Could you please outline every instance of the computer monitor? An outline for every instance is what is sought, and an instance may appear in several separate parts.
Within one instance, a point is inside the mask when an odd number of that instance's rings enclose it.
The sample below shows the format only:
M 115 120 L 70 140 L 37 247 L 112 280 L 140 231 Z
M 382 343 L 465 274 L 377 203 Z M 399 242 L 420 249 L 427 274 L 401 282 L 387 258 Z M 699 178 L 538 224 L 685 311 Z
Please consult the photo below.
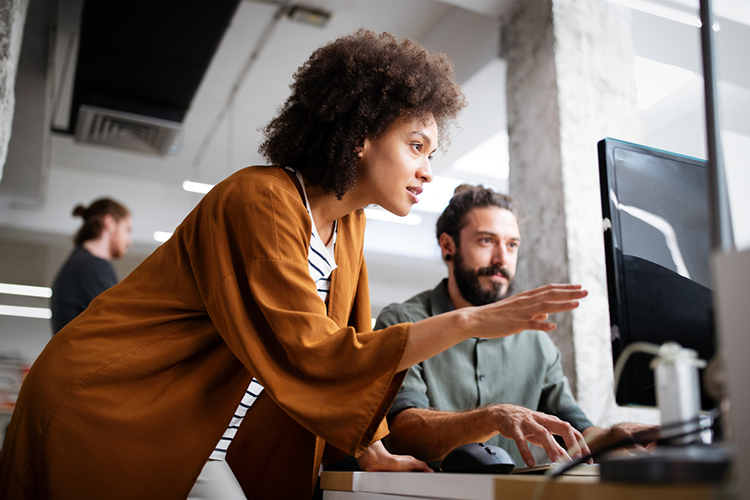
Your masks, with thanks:
M 600 178 L 613 358 L 614 363 L 625 347 L 633 342 L 644 341 L 660 345 L 668 341 L 675 341 L 698 352 L 700 358 L 710 360 L 715 353 L 715 336 L 710 275 L 710 246 L 708 176 L 706 161 L 607 138 L 598 143 Z M 652 355 L 634 353 L 624 368 L 616 393 L 617 404 L 656 406 L 653 370 L 649 367 Z M 717 406 L 705 392 L 701 390 L 702 408 L 707 409 Z

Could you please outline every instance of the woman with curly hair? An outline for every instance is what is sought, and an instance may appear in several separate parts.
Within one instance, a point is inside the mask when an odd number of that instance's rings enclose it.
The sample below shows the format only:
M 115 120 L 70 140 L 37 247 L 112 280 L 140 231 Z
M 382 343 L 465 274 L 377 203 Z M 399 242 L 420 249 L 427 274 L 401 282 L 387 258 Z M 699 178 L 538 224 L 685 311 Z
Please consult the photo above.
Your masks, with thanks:
M 417 323 L 372 332 L 366 268 L 363 257 L 364 205 L 377 204 L 397 215 L 406 215 L 432 176 L 429 161 L 440 136 L 465 103 L 448 60 L 443 55 L 430 55 L 413 42 L 362 30 L 318 49 L 296 74 L 291 96 L 267 129 L 262 151 L 274 166 L 241 169 L 210 191 L 168 240 L 123 281 L 94 300 L 87 310 L 55 336 L 35 363 L 24 382 L 0 459 L 0 490 L 5 498 L 128 498 L 310 498 L 321 463 L 343 453 L 354 454 L 363 470 L 428 470 L 417 459 L 389 455 L 379 440 L 388 433 L 384 418 L 408 367 L 474 335 L 502 337 L 528 329 L 551 330 L 546 313 L 572 309 L 586 293 L 575 286 L 551 286 L 490 306 L 467 308 Z

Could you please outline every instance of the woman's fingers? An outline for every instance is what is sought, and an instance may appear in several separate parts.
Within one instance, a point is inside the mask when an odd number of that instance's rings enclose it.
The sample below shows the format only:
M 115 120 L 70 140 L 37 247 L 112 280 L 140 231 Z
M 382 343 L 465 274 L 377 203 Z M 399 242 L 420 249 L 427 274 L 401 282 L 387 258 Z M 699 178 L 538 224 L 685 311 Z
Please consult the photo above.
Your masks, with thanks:
M 486 305 L 477 311 L 484 318 L 480 323 L 481 336 L 487 335 L 488 330 L 494 332 L 494 336 L 501 337 L 515 334 L 525 330 L 538 330 L 550 332 L 556 328 L 555 324 L 547 321 L 550 314 L 568 311 L 577 308 L 580 304 L 579 300 L 588 295 L 588 291 L 584 290 L 580 285 L 569 285 L 552 284 L 516 295 L 493 304 Z
M 572 310 L 578 307 L 580 303 L 578 300 L 566 300 L 568 301 L 546 302 L 535 304 L 529 307 L 526 312 L 533 317 Z
M 583 289 L 575 289 L 573 290 L 552 288 L 526 297 L 526 301 L 539 302 L 554 302 L 581 299 L 588 295 L 588 291 Z
M 539 321 L 544 321 L 548 314 L 567 311 L 577 308 L 580 304 L 579 300 L 588 295 L 588 291 L 580 289 L 568 290 L 549 289 L 544 292 L 524 297 L 518 300 L 516 304 L 506 304 L 509 306 L 515 305 L 529 315 L 532 320 Z
M 408 472 L 412 471 L 429 472 L 434 472 L 426 463 L 411 456 L 405 455 L 393 455 L 382 461 L 368 465 L 364 470 L 367 472 Z
M 547 284 L 547 285 L 530 290 L 518 293 L 512 297 L 516 297 L 523 298 L 556 291 L 568 292 L 585 291 L 580 284 Z
M 543 331 L 548 333 L 554 331 L 558 325 L 555 323 L 544 321 L 530 321 L 524 325 L 521 331 L 530 330 L 536 330 Z
M 401 461 L 400 466 L 395 470 L 400 471 L 415 471 L 432 473 L 434 472 L 426 463 L 411 456 L 394 456 Z
M 516 309 L 525 310 L 531 313 L 535 316 L 538 314 L 545 314 L 569 310 L 578 306 L 578 301 L 588 295 L 588 291 L 580 289 L 568 290 L 561 290 L 554 288 L 527 295 L 517 295 L 496 303 L 497 307 L 510 310 Z
M 426 463 L 411 456 L 405 455 L 393 455 L 387 451 L 380 440 L 371 444 L 357 459 L 360 468 L 365 471 L 413 471 L 434 472 Z

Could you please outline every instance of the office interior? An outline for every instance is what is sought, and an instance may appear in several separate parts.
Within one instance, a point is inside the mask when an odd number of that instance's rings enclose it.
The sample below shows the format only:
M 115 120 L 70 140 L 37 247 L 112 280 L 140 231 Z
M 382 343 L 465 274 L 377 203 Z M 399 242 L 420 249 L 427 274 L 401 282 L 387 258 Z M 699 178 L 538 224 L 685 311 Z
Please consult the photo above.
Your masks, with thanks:
M 211 186 L 243 167 L 266 163 L 257 151 L 263 128 L 286 98 L 293 73 L 315 48 L 362 27 L 416 40 L 430 50 L 446 52 L 452 59 L 469 104 L 451 131 L 449 149 L 435 155 L 432 166 L 435 177 L 409 216 L 399 219 L 370 206 L 364 252 L 368 264 L 373 318 L 389 303 L 401 301 L 432 287 L 446 275 L 434 233 L 435 222 L 459 182 L 481 183 L 518 197 L 525 211 L 520 231 L 534 233 L 541 212 L 527 192 L 548 190 L 544 177 L 515 191 L 513 178 L 520 178 L 518 152 L 546 142 L 544 133 L 530 136 L 513 150 L 513 131 L 508 118 L 509 102 L 522 107 L 523 93 L 509 87 L 508 55 L 514 51 L 508 25 L 526 0 L 315 0 L 298 4 L 279 0 L 240 0 L 180 123 L 162 150 L 134 139 L 102 144 L 67 133 L 72 112 L 83 0 L 29 0 L 16 78 L 14 115 L 0 192 L 0 283 L 48 287 L 72 248 L 71 239 L 80 221 L 70 215 L 74 206 L 108 196 L 123 202 L 133 213 L 133 246 L 123 259 L 113 262 L 121 280 L 164 240 L 201 199 L 202 193 L 185 190 L 185 181 Z M 596 140 L 609 136 L 701 159 L 707 158 L 704 99 L 697 0 L 595 0 L 614 12 L 626 36 L 606 42 L 618 48 L 618 71 L 627 76 L 628 108 L 605 108 L 596 120 L 606 125 L 593 132 L 583 164 L 596 166 Z M 564 366 L 583 409 L 601 426 L 624 420 L 659 423 L 657 411 L 617 407 L 613 397 L 603 248 L 600 235 L 584 252 L 576 253 L 568 241 L 522 246 L 518 290 L 542 284 L 532 269 L 551 254 L 569 255 L 563 279 L 587 278 L 592 295 L 572 319 L 562 319 L 559 331 L 550 335 L 564 355 Z M 750 149 L 750 65 L 744 52 L 750 44 L 750 4 L 745 0 L 714 1 L 720 126 L 736 249 L 750 249 L 750 170 L 746 154 Z M 52 335 L 47 313 L 48 298 L 0 294 L 0 332 L 0 359 L 32 363 Z M 566 198 L 579 199 L 578 187 L 588 190 L 582 209 L 587 217 L 565 217 L 566 235 L 582 235 L 575 228 L 599 225 L 598 179 L 593 178 L 594 189 L 572 182 L 562 190 Z M 167 42 L 154 33 L 130 33 L 154 41 L 153 53 L 167 52 Z M 560 71 L 556 77 L 561 89 L 576 85 L 577 75 Z M 602 21 L 580 14 L 577 27 L 589 36 L 588 28 Z M 585 255 L 591 271 L 577 271 Z M 631 125 L 618 127 L 624 113 Z M 143 24 L 158 32 L 159 22 Z M 554 19 L 564 29 L 567 18 Z

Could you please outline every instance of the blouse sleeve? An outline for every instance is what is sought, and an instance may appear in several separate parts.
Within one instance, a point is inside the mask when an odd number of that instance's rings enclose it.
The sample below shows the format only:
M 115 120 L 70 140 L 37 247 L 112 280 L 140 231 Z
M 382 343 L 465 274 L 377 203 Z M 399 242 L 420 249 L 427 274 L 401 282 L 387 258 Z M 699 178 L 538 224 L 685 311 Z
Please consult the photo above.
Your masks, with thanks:
M 374 436 L 384 433 L 381 423 L 404 375 L 397 376 L 396 369 L 405 349 L 410 325 L 401 325 L 375 332 L 358 330 L 352 325 L 340 326 L 330 319 L 308 270 L 307 255 L 311 228 L 309 217 L 295 189 L 285 179 L 276 177 L 273 182 L 252 182 L 253 178 L 234 177 L 215 187 L 205 199 L 192 227 L 182 234 L 187 246 L 199 290 L 205 301 L 207 312 L 220 335 L 234 354 L 259 381 L 273 400 L 292 418 L 311 432 L 339 448 L 358 455 Z M 356 248 L 340 248 L 341 252 L 355 252 L 360 271 L 352 276 L 336 275 L 329 300 L 340 300 L 334 295 L 349 290 L 362 292 L 356 287 L 366 274 L 360 242 Z M 351 297 L 352 309 L 356 311 L 359 298 Z

